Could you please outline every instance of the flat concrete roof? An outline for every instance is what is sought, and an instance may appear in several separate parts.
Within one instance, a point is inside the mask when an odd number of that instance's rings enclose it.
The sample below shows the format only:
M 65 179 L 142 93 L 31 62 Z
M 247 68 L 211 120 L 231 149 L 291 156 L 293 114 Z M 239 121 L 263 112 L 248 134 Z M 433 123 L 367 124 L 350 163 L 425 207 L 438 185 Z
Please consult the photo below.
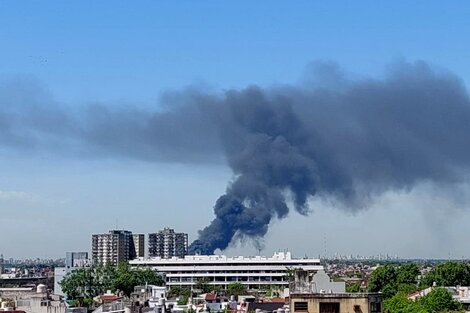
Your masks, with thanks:
M 289 298 L 368 298 L 372 296 L 375 297 L 380 297 L 383 295 L 380 293 L 291 293 Z

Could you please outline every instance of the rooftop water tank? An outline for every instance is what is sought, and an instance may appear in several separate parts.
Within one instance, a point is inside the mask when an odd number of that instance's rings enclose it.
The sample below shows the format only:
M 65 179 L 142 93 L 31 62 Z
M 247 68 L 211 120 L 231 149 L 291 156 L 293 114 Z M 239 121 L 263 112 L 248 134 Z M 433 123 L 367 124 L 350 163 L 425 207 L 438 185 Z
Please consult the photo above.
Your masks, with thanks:
M 37 293 L 46 293 L 47 291 L 47 287 L 43 284 L 38 284 L 36 290 Z

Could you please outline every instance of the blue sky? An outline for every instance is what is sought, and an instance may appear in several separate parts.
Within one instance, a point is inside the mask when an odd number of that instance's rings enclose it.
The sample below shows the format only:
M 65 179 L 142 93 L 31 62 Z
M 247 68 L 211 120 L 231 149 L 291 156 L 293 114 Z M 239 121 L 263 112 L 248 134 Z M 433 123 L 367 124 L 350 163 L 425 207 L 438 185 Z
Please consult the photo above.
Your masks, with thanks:
M 227 88 L 258 84 L 288 83 L 297 81 L 308 63 L 317 60 L 332 60 L 345 66 L 350 71 L 365 75 L 380 73 L 385 65 L 396 58 L 423 59 L 457 72 L 466 79 L 470 74 L 468 31 L 469 4 L 461 0 L 444 4 L 438 1 L 327 1 L 180 1 L 176 2 L 146 1 L 131 3 L 116 1 L 83 1 L 70 3 L 61 1 L 2 1 L 0 5 L 0 33 L 3 47 L 0 52 L 2 75 L 33 75 L 49 87 L 57 98 L 72 102 L 121 99 L 154 100 L 162 90 L 179 87 L 194 83 L 206 83 L 215 88 Z
M 422 60 L 454 72 L 468 85 L 470 81 L 470 2 L 463 1 L 240 1 L 0 1 L 0 83 L 17 79 L 35 81 L 57 101 L 73 107 L 96 102 L 156 106 L 161 93 L 194 85 L 218 91 L 255 84 L 263 86 L 294 84 L 304 79 L 309 63 L 327 60 L 336 62 L 355 75 L 362 77 L 381 75 L 389 64 L 397 60 Z M 137 161 L 63 156 L 37 153 L 20 155 L 3 152 L 0 156 L 0 212 L 14 241 L 2 243 L 3 254 L 14 257 L 65 255 L 65 251 L 89 249 L 91 232 L 106 232 L 117 223 L 136 232 L 148 232 L 168 226 L 187 231 L 192 236 L 211 219 L 211 207 L 231 177 L 231 171 L 223 164 L 201 165 L 170 163 L 151 164 Z M 420 243 L 403 245 L 404 238 L 384 248 L 382 243 L 392 237 L 396 225 L 401 224 L 403 206 L 420 206 L 418 199 L 427 198 L 426 206 L 438 211 L 441 206 L 453 207 L 463 218 L 454 223 L 469 221 L 468 212 L 459 209 L 462 204 L 438 195 L 434 202 L 421 193 L 426 186 L 409 194 L 390 195 L 378 201 L 380 208 L 362 213 L 358 216 L 339 216 L 337 211 L 323 210 L 324 204 L 315 204 L 317 213 L 303 220 L 297 215 L 275 224 L 266 238 L 266 254 L 290 244 L 285 241 L 294 225 L 302 225 L 303 234 L 294 229 L 291 236 L 305 236 L 319 240 L 301 240 L 290 247 L 298 255 L 317 255 L 323 251 L 323 236 L 332 228 L 345 228 L 344 233 L 331 233 L 331 252 L 371 254 L 388 252 L 410 257 L 446 256 L 450 253 L 459 258 L 465 251 L 458 245 L 450 246 L 448 251 L 439 251 L 434 244 Z M 360 244 L 346 244 L 337 238 L 354 232 L 357 240 L 364 240 L 371 235 L 350 227 L 351 223 L 376 223 L 385 218 L 392 224 L 368 248 Z M 431 237 L 433 232 L 428 225 L 421 225 L 424 213 L 420 210 L 406 210 L 408 227 L 402 234 L 414 235 L 414 226 Z M 442 230 L 443 242 L 458 240 L 462 234 L 454 229 Z M 249 244 L 234 248 L 228 253 L 254 253 Z

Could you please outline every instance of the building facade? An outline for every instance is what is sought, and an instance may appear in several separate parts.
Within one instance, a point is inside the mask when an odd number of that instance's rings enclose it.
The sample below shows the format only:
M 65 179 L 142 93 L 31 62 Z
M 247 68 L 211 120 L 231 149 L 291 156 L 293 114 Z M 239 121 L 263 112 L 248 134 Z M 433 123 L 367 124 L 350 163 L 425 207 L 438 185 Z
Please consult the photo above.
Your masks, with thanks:
M 65 267 L 54 267 L 54 295 L 65 296 L 62 290 L 61 286 L 61 282 L 66 275 L 78 269 L 90 266 L 92 261 L 88 257 L 88 252 L 66 252 Z
M 135 257 L 139 258 L 142 257 L 142 259 L 145 255 L 145 235 L 143 234 L 135 234 L 133 235 L 133 239 L 135 250 Z
M 290 312 L 295 313 L 378 313 L 382 313 L 382 301 L 381 294 L 377 293 L 312 293 L 306 294 L 300 293 L 290 293 L 289 302 Z
M 188 250 L 188 234 L 184 233 L 176 233 L 173 229 L 169 228 L 165 228 L 157 233 L 150 233 L 149 236 L 148 245 L 149 257 L 158 257 L 167 259 L 174 257 L 183 257 L 187 254 Z
M 0 288 L 0 298 L 9 300 L 6 303 L 7 307 L 2 307 L 0 311 L 15 312 L 40 313 L 67 313 L 67 307 L 63 301 L 61 301 L 60 296 L 50 294 L 45 285 L 40 284 L 36 287 L 24 287 Z M 82 313 L 86 313 L 86 307 L 85 310 L 75 311 Z
M 229 257 L 221 255 L 188 255 L 183 258 L 179 258 L 175 257 L 168 259 L 158 257 L 145 259 L 143 258 L 136 259 L 129 262 L 132 266 L 147 266 L 164 275 L 166 280 L 166 284 L 170 289 L 174 286 L 184 286 L 193 287 L 201 281 L 223 288 L 232 283 L 238 282 L 246 286 L 248 289 L 255 290 L 268 286 L 276 287 L 282 290 L 289 287 L 289 275 L 291 269 L 300 268 L 310 271 L 314 273 L 323 269 L 319 259 L 307 259 L 309 258 L 298 259 L 292 258 L 290 253 L 279 252 L 270 257 L 264 257 L 260 256 L 252 257 Z
M 92 259 L 94 264 L 110 264 L 117 265 L 121 262 L 126 262 L 135 258 L 136 254 L 132 232 L 125 230 L 111 230 L 109 233 L 92 235 Z
M 349 293 L 345 292 L 345 282 L 333 282 L 324 271 L 319 271 L 314 275 L 309 271 L 303 269 L 294 271 L 294 281 L 290 283 L 289 290 L 289 312 L 294 313 L 382 313 L 382 298 L 380 293 Z
M 89 265 L 90 261 L 88 257 L 88 252 L 66 252 L 65 264 L 66 268 L 78 268 L 83 267 Z

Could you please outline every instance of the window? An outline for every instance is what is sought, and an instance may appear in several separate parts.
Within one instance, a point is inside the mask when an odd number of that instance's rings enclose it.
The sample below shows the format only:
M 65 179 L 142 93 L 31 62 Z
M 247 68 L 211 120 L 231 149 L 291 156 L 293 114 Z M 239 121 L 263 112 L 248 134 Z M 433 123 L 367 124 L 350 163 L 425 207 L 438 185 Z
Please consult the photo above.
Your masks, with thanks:
M 31 301 L 29 300 L 17 300 L 17 305 L 15 306 L 20 307 L 30 307 L 31 305 Z
M 340 305 L 339 303 L 329 302 L 324 302 L 326 303 L 321 303 L 319 304 L 320 308 L 320 313 L 339 313 L 340 311 Z
M 308 312 L 308 303 L 306 302 L 294 302 L 294 312 Z
M 381 302 L 371 302 L 370 305 L 370 311 L 373 312 L 381 312 Z

